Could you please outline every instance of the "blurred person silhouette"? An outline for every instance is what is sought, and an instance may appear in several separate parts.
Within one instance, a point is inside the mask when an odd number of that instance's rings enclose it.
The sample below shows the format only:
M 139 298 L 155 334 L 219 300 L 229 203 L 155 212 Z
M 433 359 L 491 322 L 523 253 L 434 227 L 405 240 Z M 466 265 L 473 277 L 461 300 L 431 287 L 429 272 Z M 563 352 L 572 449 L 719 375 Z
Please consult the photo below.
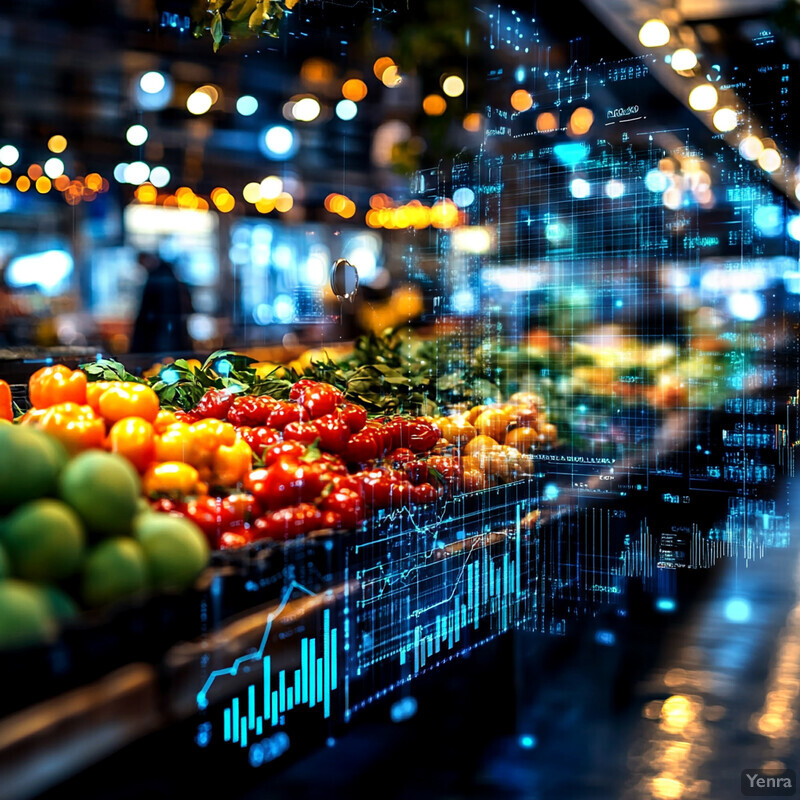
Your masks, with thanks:
M 138 314 L 135 321 L 130 351 L 135 353 L 170 354 L 192 350 L 192 341 L 188 333 L 187 322 L 189 316 L 193 311 L 190 290 L 176 275 L 172 264 L 152 253 L 140 252 L 137 257 L 138 262 L 147 270 L 148 274 L 143 290 Z

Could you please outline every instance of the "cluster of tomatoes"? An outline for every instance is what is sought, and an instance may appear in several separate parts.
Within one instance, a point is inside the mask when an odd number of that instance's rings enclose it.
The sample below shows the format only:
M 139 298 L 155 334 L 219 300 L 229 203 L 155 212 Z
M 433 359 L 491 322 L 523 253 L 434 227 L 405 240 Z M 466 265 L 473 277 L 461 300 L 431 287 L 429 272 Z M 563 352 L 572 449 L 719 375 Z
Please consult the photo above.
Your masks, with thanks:
M 321 529 L 351 529 L 379 511 L 429 504 L 461 484 L 459 459 L 431 453 L 441 441 L 440 429 L 428 419 L 395 417 L 368 420 L 365 408 L 345 400 L 341 391 L 330 385 L 305 379 L 293 385 L 288 401 L 212 390 L 205 394 L 195 409 L 182 416 L 181 424 L 193 426 L 216 423 L 234 427 L 237 437 L 249 445 L 257 466 L 244 476 L 236 493 L 225 496 L 205 495 L 184 501 L 173 496 L 155 500 L 156 509 L 189 517 L 205 531 L 214 546 L 225 549 L 264 539 L 285 540 Z

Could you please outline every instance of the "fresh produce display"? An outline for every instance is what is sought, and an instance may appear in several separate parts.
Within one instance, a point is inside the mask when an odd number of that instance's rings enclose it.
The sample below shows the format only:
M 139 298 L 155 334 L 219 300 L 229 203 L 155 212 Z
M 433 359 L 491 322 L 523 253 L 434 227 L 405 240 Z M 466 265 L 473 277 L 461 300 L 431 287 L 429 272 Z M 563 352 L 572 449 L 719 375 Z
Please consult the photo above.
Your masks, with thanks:
M 213 548 L 232 548 L 263 540 L 282 541 L 319 530 L 351 529 L 378 513 L 430 505 L 458 492 L 473 491 L 532 473 L 531 451 L 555 444 L 555 428 L 546 422 L 541 397 L 521 394 L 503 405 L 455 405 L 450 416 L 386 413 L 381 405 L 418 408 L 420 397 L 396 387 L 407 384 L 410 378 L 397 376 L 378 353 L 384 346 L 373 336 L 360 341 L 362 359 L 375 358 L 377 365 L 352 365 L 348 370 L 310 360 L 308 372 L 325 371 L 336 383 L 299 376 L 295 369 L 264 365 L 229 351 L 216 352 L 203 363 L 183 361 L 163 364 L 146 379 L 135 377 L 116 361 L 102 360 L 73 371 L 61 366 L 48 367 L 33 374 L 29 390 L 33 407 L 22 416 L 20 430 L 41 428 L 51 434 L 69 454 L 85 452 L 82 479 L 63 482 L 70 503 L 83 516 L 85 529 L 117 537 L 125 526 L 101 504 L 91 503 L 90 485 L 102 496 L 107 481 L 121 481 L 91 463 L 105 449 L 132 464 L 141 481 L 141 491 L 156 511 L 197 524 Z M 131 588 L 142 583 L 130 547 L 109 545 L 92 560 L 92 574 L 99 574 L 106 559 L 123 566 Z M 438 407 L 425 396 L 421 400 L 432 411 Z
M 45 426 L 4 424 L 0 425 L 0 649 L 46 642 L 56 635 L 60 623 L 75 617 L 81 608 L 101 607 L 152 589 L 184 590 L 190 586 L 208 562 L 209 547 L 199 528 L 188 520 L 174 519 L 154 513 L 141 499 L 141 478 L 124 456 L 90 448 L 72 457 L 63 441 L 39 429 Z M 48 398 L 36 394 L 38 402 L 52 402 L 51 410 L 59 404 L 59 388 L 69 383 L 57 379 Z M 72 393 L 79 379 L 66 387 Z M 74 446 L 75 440 L 67 437 L 67 445 Z M 77 405 L 75 398 L 66 404 Z

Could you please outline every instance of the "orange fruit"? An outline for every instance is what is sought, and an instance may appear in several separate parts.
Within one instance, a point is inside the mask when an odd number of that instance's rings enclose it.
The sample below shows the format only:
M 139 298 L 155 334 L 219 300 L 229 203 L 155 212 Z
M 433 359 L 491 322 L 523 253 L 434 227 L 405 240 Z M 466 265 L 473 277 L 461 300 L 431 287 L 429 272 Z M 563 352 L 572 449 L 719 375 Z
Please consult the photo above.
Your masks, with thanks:
M 480 405 L 471 408 L 466 414 L 465 417 L 466 421 L 474 425 L 476 419 L 480 416 L 480 414 L 488 408 L 488 407 L 484 405 Z
M 437 423 L 443 437 L 453 444 L 460 446 L 467 443 L 476 436 L 477 432 L 475 428 L 461 416 L 440 418 Z
M 503 443 L 510 420 L 508 415 L 505 411 L 498 409 L 488 409 L 482 412 L 475 422 L 475 428 L 479 434 L 489 436 L 496 440 L 499 443 Z
M 537 420 L 539 419 L 539 410 L 534 406 L 515 406 L 509 414 L 511 423 L 521 427 L 536 427 Z
M 139 417 L 132 416 L 124 418 L 114 423 L 107 437 L 107 447 L 113 452 L 118 453 L 128 459 L 138 471 L 143 472 L 155 458 L 154 432 L 153 424 Z
M 483 472 L 479 469 L 469 469 L 464 471 L 462 478 L 463 489 L 467 492 L 477 491 L 486 488 L 486 480 Z
M 498 443 L 495 439 L 485 435 L 478 435 L 469 441 L 464 448 L 464 453 L 469 456 L 497 447 Z
M 517 427 L 508 432 L 505 442 L 508 446 L 515 448 L 522 453 L 529 452 L 533 452 L 539 444 L 539 433 L 534 427 Z

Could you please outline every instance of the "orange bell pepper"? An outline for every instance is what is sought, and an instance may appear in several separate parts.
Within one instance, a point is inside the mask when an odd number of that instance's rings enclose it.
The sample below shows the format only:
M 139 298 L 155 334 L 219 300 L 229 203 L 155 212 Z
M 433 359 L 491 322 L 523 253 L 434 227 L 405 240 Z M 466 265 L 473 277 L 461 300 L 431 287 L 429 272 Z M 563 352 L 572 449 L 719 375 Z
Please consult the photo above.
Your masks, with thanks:
M 87 377 L 81 370 L 74 371 L 63 365 L 55 365 L 37 370 L 29 379 L 29 397 L 32 405 L 36 408 L 48 408 L 54 405 L 64 403 L 74 403 L 79 405 L 86 404 Z
M 99 403 L 100 396 L 108 389 L 114 385 L 113 381 L 101 381 L 88 382 L 86 393 L 86 403 L 91 406 L 98 415 L 100 414 Z
M 98 403 L 101 416 L 112 423 L 130 416 L 138 416 L 150 422 L 154 421 L 158 415 L 160 403 L 157 395 L 150 387 L 144 384 L 128 382 L 115 382 L 104 392 L 100 395 Z
M 115 422 L 108 434 L 107 448 L 126 457 L 141 473 L 155 460 L 155 436 L 153 427 L 151 423 L 139 417 L 128 417 Z
M 38 425 L 45 414 L 47 413 L 48 409 L 43 409 L 31 408 L 25 412 L 19 420 L 19 424 L 24 425 Z
M 175 412 L 165 409 L 160 409 L 153 424 L 156 433 L 163 433 L 169 426 L 178 422 L 178 419 Z
M 187 453 L 187 461 L 197 467 L 212 464 L 214 455 L 219 447 L 224 446 L 230 447 L 235 443 L 237 436 L 235 427 L 230 423 L 215 419 L 205 419 L 189 425 L 189 439 Z
M 176 422 L 169 426 L 155 437 L 155 460 L 159 462 L 187 462 L 190 451 L 190 426 L 186 423 Z
M 177 462 L 167 462 L 165 463 L 151 465 L 143 477 L 143 488 L 146 495 L 165 494 L 185 496 L 199 489 L 199 475 L 196 469 L 188 464 Z
M 10 421 L 14 419 L 11 393 L 9 384 L 5 380 L 0 380 L 0 419 Z
M 213 467 L 214 483 L 220 486 L 232 487 L 240 483 L 252 469 L 252 460 L 253 452 L 248 443 L 239 437 L 231 446 L 223 445 L 217 448 L 213 458 Z
M 53 405 L 44 413 L 38 423 L 40 428 L 61 441 L 69 452 L 73 454 L 89 448 L 99 448 L 103 446 L 105 435 L 105 425 L 102 419 L 98 418 L 90 406 L 82 405 L 72 402 L 66 402 Z

